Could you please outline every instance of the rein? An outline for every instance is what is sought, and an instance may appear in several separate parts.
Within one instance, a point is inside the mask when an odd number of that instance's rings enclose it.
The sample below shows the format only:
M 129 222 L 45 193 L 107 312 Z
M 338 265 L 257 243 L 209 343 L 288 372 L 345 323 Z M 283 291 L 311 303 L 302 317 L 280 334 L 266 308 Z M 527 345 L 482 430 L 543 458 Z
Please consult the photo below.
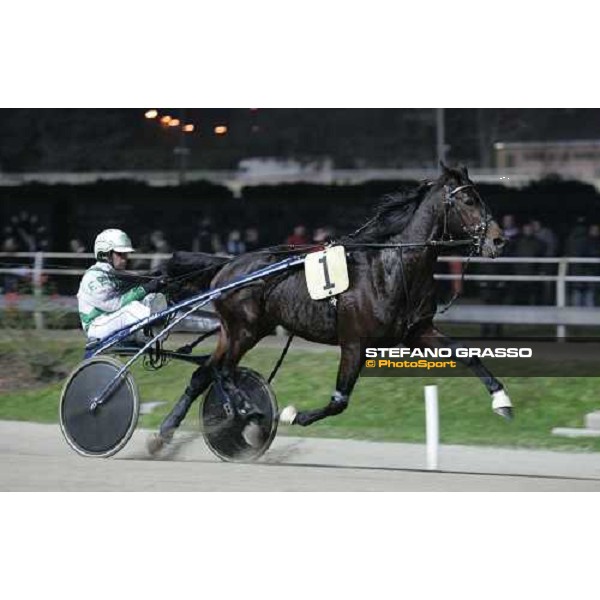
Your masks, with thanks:
M 477 241 L 478 237 L 471 240 L 432 240 L 425 242 L 395 243 L 391 244 L 381 243 L 351 243 L 341 242 L 344 247 L 353 247 L 358 248 L 362 247 L 369 248 L 397 248 L 401 249 L 405 248 L 422 247 L 448 247 L 471 246 L 479 244 Z

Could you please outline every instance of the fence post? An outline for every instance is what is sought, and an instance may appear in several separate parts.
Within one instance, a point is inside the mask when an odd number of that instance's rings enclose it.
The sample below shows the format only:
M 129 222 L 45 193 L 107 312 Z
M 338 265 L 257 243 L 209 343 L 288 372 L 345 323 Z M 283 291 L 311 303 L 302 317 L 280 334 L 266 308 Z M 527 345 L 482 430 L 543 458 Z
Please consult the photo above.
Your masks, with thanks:
M 43 252 L 35 252 L 33 278 L 33 292 L 35 305 L 34 320 L 36 329 L 40 330 L 44 329 L 44 318 L 42 310 L 41 312 L 42 292 L 42 283 L 43 261 Z
M 426 462 L 428 470 L 438 470 L 439 441 L 439 420 L 438 397 L 438 389 L 436 385 L 426 385 L 425 390 L 426 433 L 426 454 L 427 460 Z
M 567 259 L 561 258 L 558 264 L 558 275 L 556 283 L 556 306 L 561 308 L 566 306 L 566 282 L 565 278 L 567 274 L 568 264 Z M 558 324 L 556 330 L 556 335 L 558 340 L 564 340 L 566 336 L 566 326 L 563 324 Z

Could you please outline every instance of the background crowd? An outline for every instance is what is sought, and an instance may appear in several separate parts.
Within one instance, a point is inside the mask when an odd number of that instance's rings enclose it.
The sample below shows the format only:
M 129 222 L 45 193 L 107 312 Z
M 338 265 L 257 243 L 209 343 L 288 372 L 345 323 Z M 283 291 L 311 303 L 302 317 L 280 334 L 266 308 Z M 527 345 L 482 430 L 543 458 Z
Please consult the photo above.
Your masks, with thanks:
M 560 236 L 540 219 L 518 220 L 513 214 L 507 214 L 499 219 L 508 242 L 503 256 L 518 258 L 551 258 L 561 256 L 588 258 L 600 258 L 600 225 L 580 216 L 564 236 Z M 156 267 L 162 254 L 167 254 L 175 250 L 187 250 L 234 256 L 254 251 L 267 245 L 259 227 L 236 228 L 227 230 L 217 228 L 209 216 L 200 219 L 191 243 L 186 248 L 174 242 L 177 232 L 168 232 L 158 229 L 143 234 L 135 241 L 138 253 L 158 255 L 150 261 L 142 259 L 133 260 L 132 268 L 142 269 Z M 466 290 L 483 302 L 491 304 L 546 305 L 555 303 L 555 283 L 526 280 L 529 276 L 556 275 L 557 263 L 535 263 L 525 260 L 512 264 L 477 264 L 468 272 L 526 276 L 518 282 L 494 281 L 481 281 Z M 50 245 L 47 227 L 36 214 L 23 211 L 10 217 L 2 230 L 1 251 L 7 253 L 55 251 Z M 325 225 L 312 229 L 299 222 L 280 243 L 295 246 L 322 243 L 335 238 L 337 231 L 332 225 Z M 574 306 L 600 306 L 600 284 L 589 282 L 571 282 L 568 287 L 569 303 Z M 600 271 L 598 263 L 570 264 L 568 274 L 577 276 L 598 275 Z M 4 274 L 0 286 L 2 293 L 16 292 L 26 278 L 15 274 Z M 69 251 L 73 253 L 91 252 L 91 241 L 74 238 L 69 241 Z M 452 261 L 439 268 L 458 276 L 462 271 L 462 263 Z M 67 293 L 72 285 L 57 281 L 55 288 L 58 293 Z M 458 279 L 449 284 L 453 291 L 464 292 L 464 283 Z M 21 259 L 17 264 L 27 265 L 27 260 Z

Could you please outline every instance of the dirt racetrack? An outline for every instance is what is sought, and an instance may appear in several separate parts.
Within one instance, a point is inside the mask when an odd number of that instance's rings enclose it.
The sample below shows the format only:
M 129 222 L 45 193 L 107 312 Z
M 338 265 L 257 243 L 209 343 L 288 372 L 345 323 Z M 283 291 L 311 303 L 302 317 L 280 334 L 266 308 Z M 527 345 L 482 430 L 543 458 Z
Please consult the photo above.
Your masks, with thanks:
M 441 472 L 424 471 L 425 450 L 422 445 L 299 438 L 279 436 L 270 450 L 257 464 L 229 464 L 221 462 L 209 452 L 200 436 L 187 432 L 178 435 L 172 449 L 157 459 L 149 458 L 143 443 L 148 432 L 138 430 L 124 451 L 110 459 L 89 459 L 78 456 L 68 447 L 56 425 L 0 421 L 0 491 L 600 491 L 600 455 L 592 453 L 566 453 L 452 446 L 443 446 L 440 457 Z

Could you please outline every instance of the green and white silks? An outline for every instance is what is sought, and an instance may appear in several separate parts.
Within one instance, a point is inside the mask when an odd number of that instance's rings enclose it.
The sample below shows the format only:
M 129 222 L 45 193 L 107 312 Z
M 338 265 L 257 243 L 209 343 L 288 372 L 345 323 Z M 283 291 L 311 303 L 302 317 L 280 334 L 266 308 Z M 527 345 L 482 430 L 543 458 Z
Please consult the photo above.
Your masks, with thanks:
M 114 269 L 109 263 L 98 262 L 88 269 L 82 278 L 77 296 L 78 300 L 80 319 L 84 330 L 89 338 L 103 338 L 116 331 L 132 324 L 167 306 L 163 294 L 147 294 L 142 286 L 137 286 L 123 293 L 119 288 L 119 283 L 114 274 Z

